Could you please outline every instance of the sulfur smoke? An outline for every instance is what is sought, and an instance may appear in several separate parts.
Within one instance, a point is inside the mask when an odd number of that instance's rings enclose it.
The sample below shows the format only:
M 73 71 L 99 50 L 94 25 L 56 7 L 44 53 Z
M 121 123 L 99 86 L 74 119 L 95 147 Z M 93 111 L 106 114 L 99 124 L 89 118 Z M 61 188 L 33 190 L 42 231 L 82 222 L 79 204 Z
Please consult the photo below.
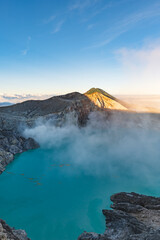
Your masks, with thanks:
M 128 178 L 132 177 L 142 179 L 150 184 L 158 184 L 160 180 L 157 176 L 159 176 L 160 162 L 160 126 L 159 115 L 137 114 L 132 113 L 128 114 L 116 113 L 110 115 L 99 113 L 90 114 L 88 122 L 86 126 L 81 128 L 73 121 L 68 120 L 63 126 L 58 127 L 51 122 L 50 121 L 43 123 L 39 121 L 33 128 L 29 129 L 30 128 L 25 129 L 24 134 L 25 136 L 34 138 L 39 143 L 42 148 L 51 150 L 52 149 L 57 149 L 62 151 L 62 159 L 64 154 L 69 160 L 70 164 L 72 164 L 72 170 L 70 170 L 70 174 L 78 174 L 82 172 L 87 175 L 95 176 L 118 175 L 121 170 Z

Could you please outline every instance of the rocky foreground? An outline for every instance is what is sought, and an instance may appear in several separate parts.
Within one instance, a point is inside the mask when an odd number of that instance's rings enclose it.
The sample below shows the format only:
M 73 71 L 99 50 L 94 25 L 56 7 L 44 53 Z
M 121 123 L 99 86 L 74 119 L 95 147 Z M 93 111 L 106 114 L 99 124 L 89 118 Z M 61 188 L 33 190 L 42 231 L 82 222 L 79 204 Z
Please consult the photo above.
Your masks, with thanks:
M 111 196 L 111 200 L 113 203 L 110 207 L 114 210 L 103 210 L 103 213 L 106 219 L 106 230 L 104 234 L 89 233 L 85 232 L 77 239 L 80 240 L 160 240 L 160 198 L 152 197 L 138 194 L 134 193 L 124 193 L 122 192 Z
M 27 236 L 26 232 L 23 230 L 15 230 L 15 229 L 10 227 L 10 226 L 6 224 L 6 222 L 0 219 L 0 240 L 30 240 Z
M 160 240 L 160 198 L 142 195 L 134 193 L 126 193 L 122 192 L 111 196 L 111 200 L 113 203 L 110 207 L 114 210 L 103 210 L 103 213 L 106 219 L 106 230 L 104 234 L 90 233 L 85 232 L 79 236 L 78 240 Z M 16 230 L 8 226 L 4 221 L 0 219 L 0 240 L 29 240 L 25 231 L 23 230 Z

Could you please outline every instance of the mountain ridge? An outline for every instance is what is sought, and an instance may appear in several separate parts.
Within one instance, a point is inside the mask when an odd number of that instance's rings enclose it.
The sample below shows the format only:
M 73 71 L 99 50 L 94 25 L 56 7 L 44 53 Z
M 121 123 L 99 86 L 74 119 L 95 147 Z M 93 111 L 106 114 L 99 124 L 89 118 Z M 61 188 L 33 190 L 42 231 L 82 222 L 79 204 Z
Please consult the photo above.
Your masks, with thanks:
M 85 95 L 86 96 L 93 102 L 94 102 L 94 104 L 103 109 L 118 110 L 124 111 L 128 111 L 129 110 L 129 106 L 124 102 L 121 101 L 108 93 L 103 90 L 99 88 L 92 88 L 86 92 Z
M 103 90 L 99 88 L 91 88 L 91 89 L 86 92 L 87 93 L 82 94 L 78 92 L 74 92 L 62 95 L 56 96 L 54 96 L 50 98 L 42 100 L 29 100 L 9 106 L 4 106 L 0 107 L 0 111 L 4 112 L 10 110 L 14 112 L 19 112 L 30 109 L 31 110 L 36 108 L 40 110 L 40 109 L 45 108 L 46 112 L 48 111 L 48 113 L 52 111 L 55 112 L 64 108 L 72 101 L 80 102 L 81 101 L 86 101 L 87 103 L 87 99 L 88 97 L 88 102 L 90 101 L 98 107 L 104 109 L 108 109 L 117 110 L 127 110 L 127 103 L 126 106 L 122 103 L 123 102 Z M 116 104 L 108 104 L 108 108 L 106 102 L 112 101 L 111 100 L 118 103 L 119 104 L 123 106 L 121 108 L 120 105 L 118 109 L 116 106 L 115 108 Z M 101 99 L 105 98 L 105 101 L 99 101 L 99 104 L 97 104 L 97 101 L 100 97 Z M 91 98 L 91 94 L 92 95 L 96 93 L 96 99 Z M 48 109 L 51 104 L 54 104 L 54 106 L 52 105 L 52 108 Z
M 29 100 L 9 106 L 4 107 L 0 107 L 0 174 L 4 171 L 6 166 L 14 159 L 14 155 L 30 149 L 37 148 L 38 144 L 32 139 L 25 139 L 23 136 L 23 130 L 26 126 L 30 128 L 35 125 L 38 120 L 43 122 L 50 121 L 56 126 L 62 126 L 67 120 L 68 114 L 72 114 L 73 118 L 80 127 L 85 126 L 89 118 L 89 114 L 92 112 L 100 111 L 104 112 L 108 110 L 128 110 L 110 97 L 112 96 L 106 93 L 102 90 L 98 90 L 99 92 L 94 93 L 86 95 L 76 92 L 69 93 L 64 95 L 54 96 L 48 99 L 44 100 Z M 96 94 L 93 99 L 93 94 Z
M 96 92 L 100 93 L 107 97 L 111 98 L 112 100 L 116 100 L 116 98 L 108 93 L 102 89 L 98 88 L 92 88 L 90 89 L 86 92 L 83 94 L 87 95 L 92 94 Z

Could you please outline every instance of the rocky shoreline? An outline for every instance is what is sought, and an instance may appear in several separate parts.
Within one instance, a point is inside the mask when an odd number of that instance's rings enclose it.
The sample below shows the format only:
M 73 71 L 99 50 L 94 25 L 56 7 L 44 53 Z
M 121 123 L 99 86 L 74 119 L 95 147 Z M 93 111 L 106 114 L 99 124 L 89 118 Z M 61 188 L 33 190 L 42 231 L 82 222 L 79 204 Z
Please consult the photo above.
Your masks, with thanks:
M 10 130 L 0 129 L 0 174 L 4 171 L 6 166 L 11 162 L 13 161 L 15 153 L 16 154 L 21 153 L 28 150 L 34 149 L 39 147 L 38 143 L 36 143 L 33 139 L 29 138 L 27 139 L 21 136 L 21 135 L 18 131 Z
M 160 198 L 152 197 L 134 193 L 126 193 L 122 192 L 111 196 L 111 200 L 113 203 L 110 207 L 114 210 L 104 210 L 102 211 L 105 217 L 106 221 L 106 230 L 104 234 L 90 233 L 85 232 L 80 236 L 79 236 L 78 240 L 160 240 Z
M 113 203 L 110 207 L 114 210 L 102 210 L 106 220 L 106 231 L 102 234 L 84 232 L 79 236 L 78 240 L 160 240 L 160 198 L 143 195 L 135 193 L 129 193 L 121 192 L 111 196 L 111 200 Z M 0 239 L 5 240 L 31 240 L 27 236 L 26 232 L 23 230 L 16 230 L 7 225 L 4 221 L 0 219 Z
M 17 229 L 11 228 L 8 224 L 7 226 L 6 222 L 0 219 L 0 240 L 30 240 L 27 236 L 26 232 L 25 231 L 20 229 L 21 230 L 15 230 Z

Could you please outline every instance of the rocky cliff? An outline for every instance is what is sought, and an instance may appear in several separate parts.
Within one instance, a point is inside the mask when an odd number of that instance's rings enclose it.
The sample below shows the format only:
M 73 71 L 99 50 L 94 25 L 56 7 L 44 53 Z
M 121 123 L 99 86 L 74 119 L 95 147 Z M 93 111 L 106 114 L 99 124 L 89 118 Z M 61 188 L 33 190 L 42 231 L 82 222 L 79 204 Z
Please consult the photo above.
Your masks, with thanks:
M 14 157 L 15 154 L 24 152 L 25 151 L 37 148 L 39 147 L 38 143 L 37 143 L 32 139 L 30 138 L 26 139 L 22 136 L 20 135 L 22 134 L 14 129 L 10 130 L 2 129 L 0 129 L 0 174 L 4 171 L 6 166 L 11 162 L 13 161 Z
M 67 113 L 71 112 L 75 112 L 76 115 L 77 113 L 78 121 L 82 125 L 84 121 L 85 123 L 86 118 L 89 113 L 90 112 L 95 110 L 96 106 L 89 99 L 89 98 L 84 95 L 77 92 L 73 92 L 75 93 L 72 93 L 60 96 L 56 96 L 46 100 L 33 100 L 27 101 L 10 106 L 0 108 L 0 128 L 5 128 L 9 129 L 14 127 L 12 126 L 16 127 L 20 124 L 27 124 L 28 126 L 33 125 L 36 120 L 40 118 L 46 119 L 50 119 L 52 118 L 56 119 L 60 121 L 64 120 L 65 117 Z
M 111 200 L 113 203 L 110 207 L 114 210 L 103 210 L 103 213 L 106 219 L 106 230 L 104 234 L 89 233 L 85 232 L 80 236 L 79 236 L 78 240 L 160 240 L 160 198 L 152 197 L 138 194 L 134 193 L 124 193 L 122 192 L 111 196 Z
M 7 226 L 6 222 L 0 219 L 0 240 L 30 240 L 27 236 L 26 232 L 23 230 L 17 230 L 13 228 L 11 228 L 8 224 Z

